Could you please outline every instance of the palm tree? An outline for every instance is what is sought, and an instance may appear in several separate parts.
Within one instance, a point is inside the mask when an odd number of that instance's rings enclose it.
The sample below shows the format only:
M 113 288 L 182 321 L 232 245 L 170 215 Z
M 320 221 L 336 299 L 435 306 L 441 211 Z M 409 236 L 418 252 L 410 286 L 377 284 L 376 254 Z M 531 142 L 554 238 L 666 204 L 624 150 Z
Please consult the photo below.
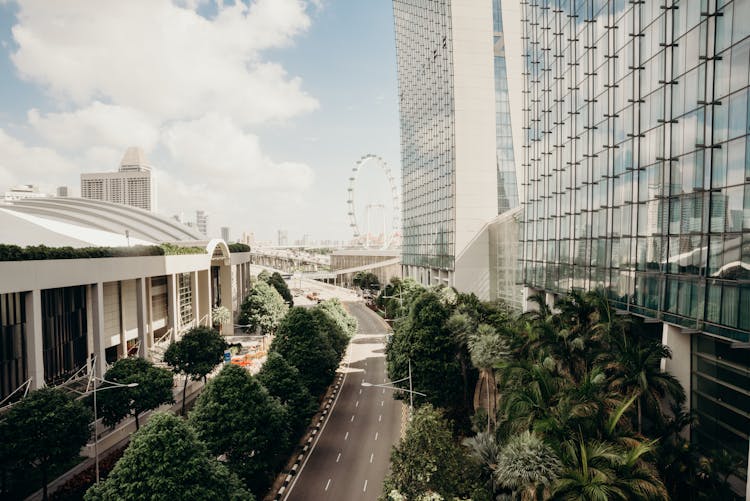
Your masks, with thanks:
M 471 359 L 473 365 L 480 370 L 480 377 L 475 388 L 474 401 L 474 409 L 485 408 L 487 412 L 487 429 L 489 432 L 491 421 L 495 419 L 497 409 L 497 385 L 494 373 L 494 366 L 510 354 L 508 345 L 492 326 L 485 324 L 480 324 L 473 335 L 468 337 L 468 348 Z M 483 406 L 483 396 L 487 396 Z
M 497 463 L 497 458 L 500 451 L 500 447 L 495 438 L 494 433 L 488 432 L 479 432 L 476 436 L 464 439 L 462 443 L 468 450 L 469 456 L 479 463 L 482 470 L 482 475 L 486 480 L 487 486 L 491 493 L 496 493 L 498 489 L 494 473 Z
M 643 414 L 644 406 L 649 414 L 663 422 L 665 417 L 659 400 L 669 396 L 676 404 L 682 404 L 685 400 L 684 390 L 678 380 L 669 373 L 661 371 L 660 366 L 662 358 L 672 358 L 671 350 L 666 346 L 659 343 L 634 341 L 626 334 L 613 339 L 612 351 L 602 355 L 605 369 L 611 375 L 610 387 L 624 394 L 631 394 L 636 393 L 638 397 L 636 403 L 638 432 L 642 433 Z
M 498 485 L 512 491 L 514 498 L 524 501 L 534 501 L 548 498 L 550 487 L 557 478 L 562 468 L 561 462 L 550 446 L 535 434 L 525 430 L 523 434 L 513 436 L 497 455 L 497 463 L 494 470 L 494 477 Z

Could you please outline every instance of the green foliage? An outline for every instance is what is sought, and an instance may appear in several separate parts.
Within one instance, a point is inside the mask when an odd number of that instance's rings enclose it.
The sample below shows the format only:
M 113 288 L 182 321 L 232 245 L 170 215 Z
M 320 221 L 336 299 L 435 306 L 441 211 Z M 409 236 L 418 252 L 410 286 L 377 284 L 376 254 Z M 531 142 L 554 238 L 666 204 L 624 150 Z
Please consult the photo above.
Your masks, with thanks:
M 315 412 L 317 408 L 315 400 L 311 395 L 301 378 L 299 371 L 287 362 L 279 353 L 270 352 L 266 361 L 257 375 L 257 378 L 268 391 L 270 395 L 279 399 L 282 404 L 286 406 L 292 430 L 297 433 L 301 432 L 309 422 L 310 418 Z
M 397 277 L 393 277 L 387 285 L 382 289 L 380 294 L 377 299 L 376 304 L 381 308 L 385 310 L 386 318 L 393 319 L 399 319 L 407 316 L 413 303 L 426 289 L 414 280 L 410 278 L 401 279 Z
M 269 351 L 280 353 L 288 363 L 299 370 L 301 379 L 312 395 L 316 396 L 321 395 L 333 379 L 336 370 L 339 364 L 339 359 L 326 333 L 322 332 L 321 326 L 312 312 L 303 308 L 293 307 L 280 323 Z
M 224 499 L 240 501 L 253 500 L 253 496 L 243 487 L 239 479 L 222 464 L 210 456 L 207 449 L 186 422 L 175 416 L 165 413 L 158 413 L 152 417 L 146 425 L 132 436 L 131 443 L 106 480 L 88 490 L 84 498 L 87 501 L 97 501 L 114 500 L 133 501 L 145 499 L 157 500 L 186 499 Z
M 173 382 L 173 375 L 166 369 L 156 367 L 151 363 L 139 357 L 133 357 L 117 360 L 105 374 L 104 380 L 122 384 L 138 383 L 138 386 L 131 388 L 122 387 L 115 389 L 106 389 L 106 382 L 97 393 L 97 399 L 98 411 L 105 425 L 112 426 L 132 414 L 135 418 L 137 430 L 140 426 L 139 419 L 140 414 L 166 403 L 174 403 L 172 390 Z
M 61 389 L 51 388 L 43 388 L 30 393 L 7 412 L 0 426 L 0 437 L 2 444 L 3 464 L 17 468 L 37 468 L 41 471 L 45 500 L 47 495 L 48 472 L 55 466 L 76 457 L 91 435 L 92 412 L 79 401 L 72 398 Z
M 363 289 L 374 290 L 380 290 L 380 283 L 378 277 L 374 273 L 370 272 L 364 272 L 360 271 L 355 274 L 352 280 L 353 284 L 358 287 Z
M 293 297 L 286 282 L 283 278 L 279 272 L 274 272 L 270 276 L 267 281 L 268 284 L 275 288 L 278 293 L 279 293 L 286 303 L 290 307 L 294 305 Z
M 521 434 L 513 437 L 500 449 L 497 456 L 493 474 L 498 485 L 511 491 L 513 495 L 528 499 L 544 499 L 549 497 L 549 488 L 559 475 L 562 468 L 562 464 L 552 448 L 537 436 L 528 430 Z
M 252 377 L 244 368 L 230 364 L 224 367 L 220 373 L 210 381 L 199 397 L 189 419 L 200 437 L 214 455 L 226 455 L 230 469 L 239 475 L 254 492 L 265 492 L 269 485 L 273 474 L 288 448 L 290 432 L 286 409 L 276 398 L 272 397 L 256 378 Z
M 339 301 L 334 298 L 321 303 L 312 310 L 313 315 L 318 323 L 319 329 L 328 339 L 330 345 L 336 353 L 339 361 L 343 358 L 350 340 L 356 332 L 357 322 L 355 318 L 348 314 Z
M 249 245 L 242 243 L 229 243 L 228 246 L 230 253 L 240 253 L 249 252 L 251 251 L 251 247 Z
M 218 306 L 213 308 L 211 312 L 212 324 L 215 326 L 220 326 L 227 322 L 231 321 L 231 312 L 227 307 L 223 306 Z
M 183 255 L 200 254 L 204 254 L 208 251 L 203 247 L 189 246 L 181 246 L 169 243 L 163 243 L 158 246 L 163 250 L 163 255 Z
M 383 492 L 385 497 L 397 498 L 391 493 L 395 491 L 409 499 L 418 499 L 426 493 L 435 493 L 446 499 L 462 498 L 468 496 L 471 489 L 470 476 L 472 468 L 469 459 L 459 445 L 454 441 L 450 428 L 441 411 L 435 409 L 430 405 L 424 405 L 415 412 L 409 424 L 404 437 L 392 451 L 390 472 L 384 482 Z
M 138 245 L 127 247 L 90 247 L 74 248 L 69 246 L 59 247 L 48 247 L 44 245 L 21 247 L 14 245 L 0 244 L 0 261 L 17 261 L 63 259 L 85 259 L 100 258 L 157 256 L 183 254 L 201 254 L 206 252 L 205 248 L 199 247 L 183 247 L 167 243 L 159 245 Z
M 164 361 L 172 367 L 173 372 L 186 375 L 183 388 L 182 413 L 185 414 L 185 400 L 188 377 L 194 380 L 204 379 L 215 367 L 223 361 L 223 355 L 228 345 L 222 337 L 216 330 L 206 327 L 195 327 L 188 331 L 181 340 L 171 344 L 167 349 L 164 355 Z
M 439 296 L 432 292 L 428 292 L 421 295 L 414 303 L 406 320 L 398 325 L 386 351 L 388 374 L 391 381 L 408 377 L 408 363 L 411 358 L 413 389 L 426 394 L 425 398 L 415 398 L 415 403 L 420 404 L 426 401 L 437 407 L 445 409 L 450 419 L 466 421 L 469 411 L 465 406 L 463 378 L 460 364 L 457 358 L 458 345 L 451 333 L 446 327 L 446 322 L 452 311 L 441 302 Z
M 250 326 L 245 330 L 253 331 L 259 328 L 264 333 L 272 333 L 278 328 L 279 323 L 288 311 L 288 307 L 284 300 L 274 287 L 259 279 L 253 286 L 240 307 L 239 324 Z

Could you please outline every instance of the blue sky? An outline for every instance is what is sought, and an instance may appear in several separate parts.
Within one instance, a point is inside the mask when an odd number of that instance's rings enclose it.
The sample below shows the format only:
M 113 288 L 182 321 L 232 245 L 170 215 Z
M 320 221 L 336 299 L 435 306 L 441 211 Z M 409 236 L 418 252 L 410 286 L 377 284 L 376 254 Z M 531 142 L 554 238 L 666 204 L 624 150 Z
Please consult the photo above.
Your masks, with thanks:
M 367 152 L 381 155 L 398 175 L 399 158 L 397 92 L 391 1 L 385 0 L 326 0 L 308 3 L 297 0 L 258 0 L 245 7 L 192 1 L 144 0 L 129 2 L 82 0 L 62 3 L 34 0 L 0 3 L 0 188 L 17 183 L 34 183 L 48 189 L 60 184 L 78 187 L 78 173 L 115 169 L 126 145 L 141 145 L 158 172 L 159 211 L 167 215 L 182 211 L 189 219 L 197 208 L 210 211 L 213 230 L 230 224 L 234 235 L 253 230 L 260 239 L 272 239 L 278 229 L 287 229 L 292 240 L 306 233 L 318 239 L 347 239 L 351 235 L 346 216 L 346 189 L 354 162 Z M 363 172 L 357 187 L 359 204 L 387 202 L 387 185 L 379 172 Z

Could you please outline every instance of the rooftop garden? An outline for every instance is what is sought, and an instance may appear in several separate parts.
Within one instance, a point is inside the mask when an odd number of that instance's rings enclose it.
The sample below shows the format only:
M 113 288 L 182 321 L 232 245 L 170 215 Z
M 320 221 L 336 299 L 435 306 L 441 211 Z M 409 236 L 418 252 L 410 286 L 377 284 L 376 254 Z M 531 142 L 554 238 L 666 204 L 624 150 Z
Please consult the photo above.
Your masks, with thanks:
M 99 258 L 156 256 L 194 254 L 206 254 L 205 248 L 199 247 L 182 247 L 172 244 L 166 243 L 159 245 L 139 245 L 127 247 L 85 247 L 81 248 L 65 247 L 48 247 L 44 245 L 22 247 L 14 245 L 0 244 L 0 261 L 18 261 L 64 259 L 84 259 Z

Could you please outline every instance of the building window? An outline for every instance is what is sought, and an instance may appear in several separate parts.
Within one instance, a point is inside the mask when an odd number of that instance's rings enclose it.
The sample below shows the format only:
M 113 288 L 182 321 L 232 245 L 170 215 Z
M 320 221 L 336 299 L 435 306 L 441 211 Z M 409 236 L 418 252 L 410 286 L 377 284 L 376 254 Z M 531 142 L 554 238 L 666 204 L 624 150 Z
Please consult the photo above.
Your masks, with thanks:
M 0 294 L 0 400 L 6 397 L 26 381 L 27 375 L 25 313 L 25 302 L 23 293 L 12 293 L 10 294 Z
M 62 382 L 87 364 L 87 335 L 86 290 L 85 286 L 41 290 L 43 345 L 43 351 L 45 382 L 50 385 Z
M 193 321 L 194 315 L 192 304 L 192 296 L 191 279 L 189 273 L 182 273 L 177 275 L 178 281 L 178 289 L 180 320 L 181 325 L 188 325 Z

